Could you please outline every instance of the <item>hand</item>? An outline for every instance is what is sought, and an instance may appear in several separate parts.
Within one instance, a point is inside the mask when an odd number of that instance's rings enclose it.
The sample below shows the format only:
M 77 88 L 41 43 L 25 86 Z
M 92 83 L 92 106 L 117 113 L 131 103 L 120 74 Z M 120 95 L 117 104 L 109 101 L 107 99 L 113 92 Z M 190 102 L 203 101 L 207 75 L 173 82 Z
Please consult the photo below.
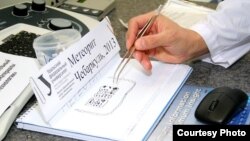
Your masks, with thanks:
M 127 49 L 132 48 L 130 47 L 135 46 L 136 50 L 133 55 L 135 59 L 136 59 L 141 63 L 145 70 L 149 71 L 152 69 L 152 65 L 150 61 L 150 56 L 160 61 L 171 63 L 183 63 L 188 60 L 193 59 L 202 55 L 208 53 L 208 49 L 204 41 L 200 35 L 194 31 L 184 28 L 180 26 L 165 16 L 159 15 L 146 35 L 136 40 L 136 36 L 138 32 L 144 25 L 151 16 L 153 16 L 154 12 L 150 12 L 133 18 L 129 21 L 128 30 L 126 36 L 127 40 L 126 41 L 126 45 Z

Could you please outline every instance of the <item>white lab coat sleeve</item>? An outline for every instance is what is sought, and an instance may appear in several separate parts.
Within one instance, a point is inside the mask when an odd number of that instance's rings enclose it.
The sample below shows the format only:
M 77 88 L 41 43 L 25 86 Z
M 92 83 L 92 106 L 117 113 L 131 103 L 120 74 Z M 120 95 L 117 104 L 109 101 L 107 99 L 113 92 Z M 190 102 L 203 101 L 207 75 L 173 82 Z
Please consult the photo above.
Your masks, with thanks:
M 208 47 L 210 53 L 202 57 L 202 60 L 208 62 L 218 65 L 220 65 L 226 68 L 231 65 L 244 55 L 250 50 L 250 17 L 249 13 L 250 5 L 250 0 L 225 0 L 219 4 L 215 12 L 208 15 L 205 19 L 190 28 L 200 34 L 203 38 L 205 42 Z

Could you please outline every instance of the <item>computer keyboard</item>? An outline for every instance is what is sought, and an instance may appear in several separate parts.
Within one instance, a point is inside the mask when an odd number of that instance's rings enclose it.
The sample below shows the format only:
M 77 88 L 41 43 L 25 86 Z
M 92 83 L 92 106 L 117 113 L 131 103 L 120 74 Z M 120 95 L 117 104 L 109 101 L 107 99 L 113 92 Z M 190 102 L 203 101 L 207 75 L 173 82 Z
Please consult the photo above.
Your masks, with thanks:
M 33 33 L 25 31 L 21 31 L 15 34 L 12 34 L 8 36 L 4 39 L 1 41 L 3 42 L 0 46 L 0 51 L 6 53 L 16 55 L 29 57 L 36 58 L 36 56 L 35 52 L 33 48 L 33 42 L 35 38 L 39 36 L 38 34 Z

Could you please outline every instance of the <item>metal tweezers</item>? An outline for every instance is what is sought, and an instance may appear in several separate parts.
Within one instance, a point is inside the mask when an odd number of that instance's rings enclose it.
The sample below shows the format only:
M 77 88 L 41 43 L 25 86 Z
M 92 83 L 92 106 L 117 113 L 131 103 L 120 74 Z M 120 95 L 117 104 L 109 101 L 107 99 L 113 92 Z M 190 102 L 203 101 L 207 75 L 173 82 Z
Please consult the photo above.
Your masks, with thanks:
M 119 79 L 121 73 L 124 69 L 127 64 L 130 60 L 135 50 L 135 47 L 133 46 L 130 48 L 129 48 L 123 57 L 122 61 L 120 63 L 116 69 L 116 70 L 113 77 L 113 83 L 117 83 Z M 149 30 L 156 19 L 160 14 L 161 11 L 163 7 L 164 6 L 160 5 L 157 10 L 157 14 L 156 14 L 150 18 L 140 31 L 138 33 L 136 37 L 136 39 L 140 38 L 140 37 L 144 36 L 145 33 Z M 129 59 L 126 59 L 127 58 Z

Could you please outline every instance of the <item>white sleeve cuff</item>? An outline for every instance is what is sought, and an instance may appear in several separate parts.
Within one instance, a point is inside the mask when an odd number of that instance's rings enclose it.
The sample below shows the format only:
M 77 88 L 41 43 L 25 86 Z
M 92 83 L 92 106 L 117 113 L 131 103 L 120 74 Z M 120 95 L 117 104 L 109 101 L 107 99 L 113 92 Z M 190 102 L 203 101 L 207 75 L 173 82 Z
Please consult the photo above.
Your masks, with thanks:
M 239 59 L 248 52 L 249 52 L 250 48 L 250 43 L 245 44 L 238 46 L 234 48 L 223 48 L 218 40 L 216 33 L 214 31 L 210 30 L 210 27 L 204 23 L 201 22 L 193 26 L 191 29 L 195 31 L 200 34 L 203 38 L 208 48 L 210 53 L 201 57 L 201 60 L 207 62 L 217 65 L 223 66 L 223 67 L 227 68 L 237 61 Z

